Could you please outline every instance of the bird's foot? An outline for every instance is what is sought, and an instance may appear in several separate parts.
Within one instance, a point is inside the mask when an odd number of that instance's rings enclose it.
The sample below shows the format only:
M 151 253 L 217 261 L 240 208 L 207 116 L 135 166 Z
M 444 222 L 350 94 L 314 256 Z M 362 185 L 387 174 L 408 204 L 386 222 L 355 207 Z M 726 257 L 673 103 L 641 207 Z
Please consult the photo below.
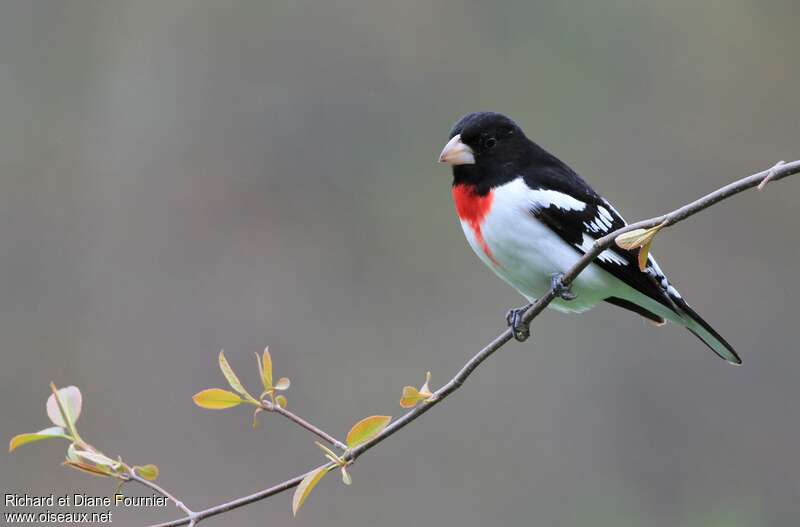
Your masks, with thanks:
M 553 276 L 551 282 L 551 287 L 555 293 L 557 297 L 563 300 L 568 301 L 574 300 L 578 296 L 570 290 L 570 286 L 565 286 L 562 281 L 564 275 L 560 273 Z
M 523 322 L 523 317 L 525 313 L 533 304 L 528 304 L 520 308 L 509 310 L 506 316 L 506 320 L 509 327 L 511 327 L 514 338 L 519 342 L 523 342 L 530 337 L 530 322 Z

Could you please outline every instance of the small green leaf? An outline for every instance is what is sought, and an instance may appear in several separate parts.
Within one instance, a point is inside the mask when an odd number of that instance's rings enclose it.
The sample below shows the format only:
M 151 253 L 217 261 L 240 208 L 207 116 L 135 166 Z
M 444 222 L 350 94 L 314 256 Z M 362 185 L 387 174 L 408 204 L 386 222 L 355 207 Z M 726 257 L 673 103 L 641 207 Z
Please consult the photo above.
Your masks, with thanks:
M 256 352 L 255 351 L 255 355 L 257 363 L 260 378 L 261 378 L 263 385 L 263 378 L 262 374 L 263 370 L 263 363 L 260 355 Z M 263 397 L 263 393 L 261 397 L 262 399 Z
M 649 252 L 654 238 L 658 233 L 666 224 L 666 222 L 647 229 L 637 229 L 621 234 L 615 238 L 615 243 L 620 247 L 626 250 L 632 250 L 639 249 L 638 260 L 640 271 L 644 271 L 647 265 Z
M 227 361 L 224 355 L 224 351 L 220 351 L 219 356 L 219 365 L 221 370 L 229 384 L 234 390 L 246 398 L 246 399 L 254 401 L 254 398 L 248 393 Z
M 83 443 L 83 441 L 78 433 L 75 423 L 80 414 L 82 405 L 82 398 L 80 390 L 76 387 L 72 386 L 59 390 L 52 381 L 50 384 L 52 394 L 48 399 L 46 406 L 47 414 L 55 424 L 66 428 L 74 442 Z
M 263 357 L 260 364 L 260 370 L 262 381 L 265 391 L 269 391 L 273 389 L 272 381 L 273 379 L 272 366 L 272 362 L 268 347 L 266 347 L 263 353 Z
M 58 426 L 64 428 L 71 428 L 67 421 L 74 425 L 80 415 L 82 407 L 82 396 L 80 390 L 74 386 L 69 386 L 57 390 L 48 398 L 46 406 L 48 416 L 53 423 Z M 59 408 L 59 398 L 67 417 L 66 421 Z M 55 384 L 50 386 L 55 390 Z M 56 392 L 59 396 L 56 400 Z
M 286 408 L 287 404 L 287 398 L 283 395 L 278 395 L 275 399 L 275 403 L 281 408 Z
M 65 465 L 95 476 L 104 477 L 110 477 L 111 473 L 98 467 L 80 462 L 65 461 L 64 464 Z
M 344 484 L 349 485 L 353 484 L 352 483 L 352 479 L 348 471 L 347 471 L 345 466 L 342 466 L 341 469 L 342 480 Z
M 153 481 L 157 479 L 159 475 L 159 470 L 157 466 L 153 464 L 149 464 L 142 466 L 134 466 L 133 468 L 136 473 L 144 479 L 149 481 Z
M 308 473 L 303 479 L 296 489 L 293 496 L 292 507 L 293 515 L 296 515 L 298 511 L 302 506 L 314 488 L 321 480 L 333 467 L 326 466 L 322 466 Z
M 384 430 L 391 420 L 391 416 L 385 416 L 375 415 L 363 419 L 354 425 L 348 433 L 346 441 L 349 448 L 353 448 L 370 440 L 379 434 Z
M 428 402 L 434 400 L 434 394 L 430 391 L 429 384 L 431 376 L 431 372 L 427 372 L 425 383 L 418 389 L 412 386 L 405 386 L 403 389 L 400 404 L 402 408 L 412 408 L 421 401 Z
M 68 448 L 66 455 L 67 460 L 73 462 L 78 462 L 80 461 L 78 457 L 76 451 L 77 453 L 76 448 L 74 443 L 71 443 Z
M 113 460 L 101 453 L 77 448 L 74 442 L 68 448 L 64 464 L 71 467 L 96 476 L 108 476 L 119 477 L 116 473 L 122 466 L 122 462 Z
M 290 379 L 286 377 L 281 377 L 275 384 L 274 389 L 283 391 L 288 389 L 290 386 Z
M 239 395 L 229 391 L 216 388 L 202 390 L 193 396 L 193 400 L 196 405 L 202 408 L 211 409 L 225 409 L 234 407 L 244 402 Z
M 648 230 L 639 228 L 640 229 L 635 229 L 619 235 L 615 239 L 615 243 L 620 247 L 627 250 L 632 250 L 640 247 L 648 240 Z
M 257 417 L 259 413 L 260 413 L 264 410 L 258 406 L 254 411 L 253 415 L 252 424 L 252 428 L 255 429 L 259 426 L 259 422 Z
M 15 436 L 10 440 L 9 447 L 9 452 L 13 451 L 20 446 L 30 443 L 46 439 L 56 438 L 71 439 L 63 428 L 59 426 L 54 426 L 35 433 L 26 433 Z
M 74 455 L 80 460 L 87 464 L 91 464 L 96 466 L 110 469 L 115 471 L 121 466 L 120 462 L 109 458 L 102 453 L 78 449 L 74 449 Z
M 426 380 L 422 387 L 419 390 L 420 394 L 429 397 L 433 395 L 430 390 L 429 385 L 429 384 L 431 377 L 431 373 L 429 370 L 426 374 Z
M 410 386 L 403 387 L 402 395 L 400 401 L 400 406 L 407 409 L 412 408 L 418 404 L 423 398 L 420 394 L 417 388 Z
M 640 271 L 644 272 L 647 266 L 648 258 L 653 240 L 651 237 L 639 250 L 638 259 L 638 263 Z
M 319 442 L 320 441 L 315 441 L 315 444 L 324 452 L 326 457 L 331 461 L 339 466 L 343 466 L 346 462 L 345 460 L 325 445 Z

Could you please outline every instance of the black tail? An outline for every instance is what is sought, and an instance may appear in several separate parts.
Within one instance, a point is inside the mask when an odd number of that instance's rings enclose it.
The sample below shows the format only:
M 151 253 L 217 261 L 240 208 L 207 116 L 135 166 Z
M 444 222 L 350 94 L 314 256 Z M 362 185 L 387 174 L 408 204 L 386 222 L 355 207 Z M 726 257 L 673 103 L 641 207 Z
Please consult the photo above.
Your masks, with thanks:
M 738 365 L 742 363 L 740 357 L 730 344 L 692 309 L 682 298 L 670 295 L 670 297 L 678 309 L 680 314 L 686 325 L 686 328 L 701 340 L 713 351 L 720 357 L 732 364 Z

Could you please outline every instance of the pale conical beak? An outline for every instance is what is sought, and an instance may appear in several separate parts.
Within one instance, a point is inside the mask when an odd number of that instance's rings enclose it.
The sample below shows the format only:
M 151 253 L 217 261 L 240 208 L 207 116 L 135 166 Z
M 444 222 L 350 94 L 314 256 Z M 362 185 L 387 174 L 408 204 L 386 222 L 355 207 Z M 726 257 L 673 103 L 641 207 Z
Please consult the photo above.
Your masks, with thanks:
M 443 163 L 455 166 L 458 165 L 473 164 L 475 163 L 474 152 L 469 146 L 462 142 L 460 134 L 457 134 L 446 144 L 438 159 L 439 163 Z

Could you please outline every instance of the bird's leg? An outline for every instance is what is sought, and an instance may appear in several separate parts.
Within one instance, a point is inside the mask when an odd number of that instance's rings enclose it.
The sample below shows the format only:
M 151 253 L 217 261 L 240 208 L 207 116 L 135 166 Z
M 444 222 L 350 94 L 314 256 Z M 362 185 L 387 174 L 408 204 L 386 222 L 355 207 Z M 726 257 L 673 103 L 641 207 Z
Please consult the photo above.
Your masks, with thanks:
M 519 342 L 523 342 L 529 338 L 530 334 L 530 322 L 524 323 L 523 320 L 524 313 L 534 304 L 530 304 L 530 303 L 520 308 L 509 310 L 506 316 L 506 320 L 509 327 L 511 327 L 514 338 Z
M 563 277 L 563 273 L 559 273 L 554 275 L 553 276 L 551 282 L 551 288 L 555 292 L 556 296 L 566 301 L 574 300 L 577 296 L 577 295 L 571 291 L 570 286 L 565 286 L 562 282 Z

